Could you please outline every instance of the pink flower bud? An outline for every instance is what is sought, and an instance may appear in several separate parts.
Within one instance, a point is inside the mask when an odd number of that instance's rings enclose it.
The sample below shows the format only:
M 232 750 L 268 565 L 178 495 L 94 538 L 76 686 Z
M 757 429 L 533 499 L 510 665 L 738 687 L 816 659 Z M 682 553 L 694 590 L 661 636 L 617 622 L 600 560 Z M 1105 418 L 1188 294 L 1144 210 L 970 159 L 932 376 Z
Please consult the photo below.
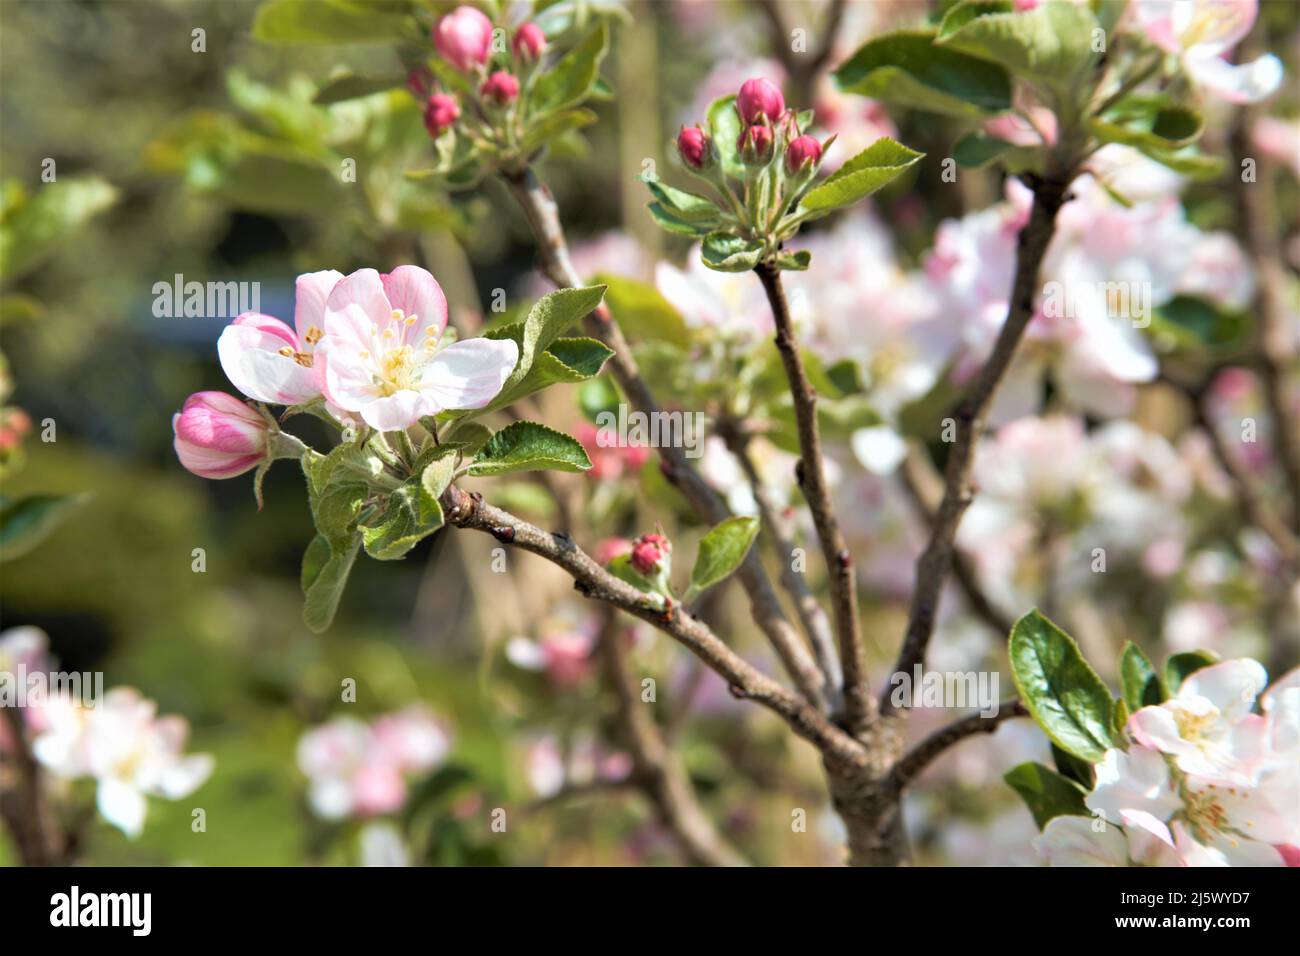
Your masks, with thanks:
M 522 62 L 532 64 L 546 51 L 547 43 L 544 32 L 535 23 L 525 22 L 516 31 L 512 45 L 515 56 Z
M 632 548 L 632 542 L 627 539 L 619 537 L 605 538 L 597 544 L 594 554 L 596 561 L 603 565 L 607 564 L 615 558 L 625 554 L 629 554 Z
M 254 468 L 266 458 L 268 449 L 268 424 L 257 411 L 235 397 L 221 392 L 206 391 L 191 395 L 185 402 L 181 412 L 173 417 L 174 447 L 181 464 L 189 471 L 199 476 L 214 479 L 232 478 Z
M 517 98 L 519 91 L 519 84 L 517 78 L 505 71 L 496 71 L 489 76 L 482 86 L 480 91 L 483 96 L 491 102 L 499 106 L 503 106 L 512 102 Z
M 434 29 L 433 39 L 441 56 L 461 71 L 467 72 L 486 63 L 489 57 L 493 27 L 489 18 L 476 8 L 462 5 L 440 19 Z
M 809 135 L 801 135 L 789 144 L 785 156 L 787 170 L 791 173 L 798 173 L 810 164 L 814 169 L 820 161 L 822 153 L 822 146 L 815 138 Z
M 461 114 L 459 104 L 455 97 L 449 94 L 439 93 L 429 97 L 426 106 L 424 116 L 424 122 L 429 135 L 436 138 L 448 128 L 454 124 Z
M 774 147 L 774 137 L 771 127 L 762 125 L 752 125 L 743 129 L 737 144 L 737 149 L 745 163 L 752 165 L 764 165 L 772 158 Z
M 433 75 L 429 67 L 421 66 L 409 71 L 406 82 L 407 88 L 418 100 L 425 100 L 429 95 L 433 87 Z
M 700 127 L 683 127 L 677 138 L 677 148 L 684 163 L 694 169 L 703 169 L 711 164 L 712 156 L 711 144 L 708 137 Z
M 653 576 L 659 573 L 663 567 L 663 562 L 671 552 L 671 543 L 661 534 L 648 534 L 640 537 L 634 542 L 631 554 L 631 564 L 638 573 L 647 576 Z
M 752 125 L 758 121 L 759 116 L 766 116 L 770 122 L 775 122 L 785 109 L 785 101 L 779 88 L 765 77 L 747 80 L 741 87 L 737 100 L 737 106 L 743 121 L 747 125 Z

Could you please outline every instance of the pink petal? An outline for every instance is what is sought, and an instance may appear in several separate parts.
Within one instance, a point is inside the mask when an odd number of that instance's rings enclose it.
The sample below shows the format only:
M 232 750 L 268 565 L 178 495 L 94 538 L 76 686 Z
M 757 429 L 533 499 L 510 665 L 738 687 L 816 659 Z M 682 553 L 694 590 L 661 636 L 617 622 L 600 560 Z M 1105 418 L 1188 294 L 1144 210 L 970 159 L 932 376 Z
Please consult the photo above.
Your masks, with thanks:
M 419 391 L 440 409 L 470 409 L 484 407 L 498 394 L 518 361 L 518 347 L 514 341 L 479 338 L 457 343 L 443 350 L 425 365 Z
M 299 275 L 295 283 L 295 327 L 299 337 L 305 341 L 308 330 L 313 327 L 324 330 L 324 319 L 326 302 L 333 289 L 343 278 L 342 274 L 334 270 L 325 270 Z
M 427 336 L 426 329 L 433 326 L 440 336 L 448 321 L 448 304 L 441 287 L 428 271 L 414 265 L 404 265 L 396 268 L 389 274 L 382 276 L 383 286 L 392 309 L 400 310 L 407 316 L 418 316 L 417 324 L 405 330 L 403 341 L 407 343 L 422 344 Z

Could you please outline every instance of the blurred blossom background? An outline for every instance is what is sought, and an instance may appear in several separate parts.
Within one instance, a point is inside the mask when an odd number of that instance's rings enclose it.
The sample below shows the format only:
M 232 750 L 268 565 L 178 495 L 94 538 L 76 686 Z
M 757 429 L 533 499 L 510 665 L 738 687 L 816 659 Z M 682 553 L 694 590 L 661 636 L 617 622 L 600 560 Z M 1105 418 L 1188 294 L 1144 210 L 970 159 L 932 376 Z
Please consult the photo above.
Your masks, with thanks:
M 816 754 L 763 710 L 732 699 L 722 681 L 664 636 L 584 601 L 557 569 L 517 552 L 497 574 L 493 540 L 444 530 L 394 564 L 359 560 L 332 629 L 315 636 L 301 623 L 300 556 L 313 531 L 298 469 L 284 462 L 270 470 L 260 512 L 246 479 L 210 483 L 184 471 L 172 451 L 171 417 L 191 392 L 226 388 L 213 344 L 233 314 L 159 316 L 157 286 L 183 281 L 258 283 L 260 312 L 289 317 L 298 273 L 417 263 L 434 273 L 464 331 L 518 315 L 545 291 L 526 226 L 498 183 L 449 197 L 403 178 L 429 148 L 417 101 L 401 89 L 320 106 L 312 100 L 334 73 L 391 74 L 397 66 L 383 45 L 273 47 L 251 39 L 252 0 L 6 1 L 0 6 L 0 169 L 5 217 L 0 295 L 0 459 L 4 496 L 77 495 L 65 520 L 35 548 L 0 564 L 0 662 L 46 659 L 122 690 L 106 740 L 138 739 L 157 772 L 104 770 L 105 754 L 58 750 L 82 716 L 51 714 L 41 727 L 70 858 L 96 864 L 679 864 L 683 856 L 637 788 L 595 644 L 612 627 L 658 690 L 657 716 L 718 828 L 755 863 L 817 865 L 841 860 L 843 830 L 827 801 Z M 996 672 L 1010 697 L 1004 625 L 1034 605 L 1062 623 L 1101 666 L 1132 640 L 1152 656 L 1197 649 L 1257 658 L 1278 676 L 1300 658 L 1300 592 L 1273 539 L 1243 514 L 1208 427 L 1269 502 L 1284 500 L 1269 403 L 1247 356 L 1261 283 L 1258 238 L 1244 235 L 1237 157 L 1254 157 L 1272 195 L 1266 237 L 1297 355 L 1300 236 L 1300 16 L 1291 0 L 1264 2 L 1247 46 L 1283 59 L 1283 88 L 1258 107 L 1209 102 L 1204 150 L 1229 159 L 1224 178 L 1193 183 L 1119 147 L 1105 147 L 1065 208 L 1042 277 L 1068 284 L 1131 278 L 1152 290 L 1151 327 L 1112 321 L 1105 303 L 1036 318 L 975 461 L 979 493 L 957 536 L 962 565 L 993 605 L 976 609 L 956 582 L 946 592 L 929 668 Z M 942 164 L 962 131 L 953 121 L 836 92 L 827 74 L 872 34 L 921 21 L 936 5 L 919 0 L 844 3 L 833 49 L 815 70 L 788 52 L 791 28 L 820 35 L 830 4 L 631 0 L 621 5 L 604 74 L 616 95 L 594 105 L 600 121 L 551 150 L 544 162 L 583 277 L 607 279 L 639 326 L 670 329 L 674 352 L 647 341 L 638 358 L 663 396 L 714 417 L 734 391 L 729 357 L 769 341 L 772 316 L 754 277 L 708 272 L 688 239 L 662 233 L 645 213 L 644 163 L 672 170 L 672 137 L 748 77 L 768 75 L 837 139 L 827 169 L 886 134 L 928 154 L 916 168 L 861 206 L 799 235 L 814 264 L 787 279 L 796 326 L 826 368 L 850 358 L 863 369 L 874 414 L 830 433 L 833 487 L 855 555 L 872 673 L 880 687 L 903 629 L 915 562 L 944 453 L 938 425 L 990 347 L 1005 313 L 1026 191 L 988 167 L 944 181 Z M 585 440 L 595 465 L 590 473 L 496 482 L 494 501 L 608 556 L 659 523 L 684 555 L 701 535 L 645 450 L 596 448 L 593 418 L 611 385 L 548 390 L 544 420 Z M 1047 759 L 1048 741 L 1029 721 L 1010 721 L 938 760 L 909 796 L 905 813 L 919 863 L 1035 865 L 1033 819 L 1000 777 L 1016 763 Z M 740 514 L 767 506 L 791 540 L 809 543 L 787 428 L 752 441 L 761 503 L 721 434 L 710 435 L 699 466 Z M 764 671 L 779 672 L 735 585 L 710 593 L 700 613 Z M 918 737 L 954 715 L 921 708 L 908 730 Z M 1300 376 L 1292 374 L 1285 397 L 1300 416 Z M 324 426 L 306 419 L 293 428 L 319 441 Z M 5 835 L 0 861 L 17 864 L 18 846 Z M 13 728 L 0 728 L 0 755 L 13 754 Z M 793 808 L 806 810 L 807 832 L 791 832 Z M 1237 441 L 1248 418 L 1259 438 Z

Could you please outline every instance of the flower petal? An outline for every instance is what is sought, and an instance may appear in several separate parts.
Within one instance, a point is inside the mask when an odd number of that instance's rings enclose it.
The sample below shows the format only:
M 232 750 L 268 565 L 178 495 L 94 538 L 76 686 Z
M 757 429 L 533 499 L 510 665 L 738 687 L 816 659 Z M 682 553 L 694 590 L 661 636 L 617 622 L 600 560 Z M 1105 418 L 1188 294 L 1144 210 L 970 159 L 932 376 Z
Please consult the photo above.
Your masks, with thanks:
M 419 390 L 440 409 L 479 409 L 488 404 L 498 394 L 518 361 L 518 347 L 514 341 L 477 338 L 456 343 L 440 352 L 424 366 Z
M 368 425 L 381 431 L 390 431 L 404 429 L 416 423 L 422 416 L 435 414 L 440 410 L 430 399 L 420 392 L 408 389 L 404 389 L 362 404 L 357 410 Z
M 252 315 L 252 321 L 242 322 L 244 315 L 224 329 L 218 341 L 218 354 L 223 370 L 233 385 L 248 398 L 272 404 L 295 405 L 319 397 L 321 390 L 313 368 L 301 366 L 293 357 L 279 354 L 281 347 L 299 351 L 299 340 L 287 326 L 272 317 Z
M 392 309 L 400 310 L 407 316 L 417 315 L 419 322 L 404 331 L 403 341 L 408 344 L 422 344 L 428 335 L 426 329 L 433 327 L 439 336 L 448 322 L 448 307 L 446 298 L 439 284 L 427 270 L 414 265 L 404 265 L 396 268 L 390 273 L 381 277 L 386 294 Z
M 1239 104 L 1259 102 L 1273 94 L 1281 84 L 1284 70 L 1281 61 L 1272 54 L 1266 54 L 1247 64 L 1234 64 L 1216 55 L 1204 55 L 1198 51 L 1185 56 L 1186 69 L 1196 83 L 1226 101 Z
M 106 820 L 121 830 L 130 838 L 134 839 L 142 833 L 147 807 L 146 799 L 136 788 L 125 782 L 114 778 L 105 778 L 100 780 L 97 790 L 97 806 L 100 813 Z
M 315 327 L 323 330 L 326 302 L 334 287 L 345 277 L 336 270 L 324 270 L 298 275 L 295 284 L 295 326 L 298 336 L 305 341 L 309 329 Z

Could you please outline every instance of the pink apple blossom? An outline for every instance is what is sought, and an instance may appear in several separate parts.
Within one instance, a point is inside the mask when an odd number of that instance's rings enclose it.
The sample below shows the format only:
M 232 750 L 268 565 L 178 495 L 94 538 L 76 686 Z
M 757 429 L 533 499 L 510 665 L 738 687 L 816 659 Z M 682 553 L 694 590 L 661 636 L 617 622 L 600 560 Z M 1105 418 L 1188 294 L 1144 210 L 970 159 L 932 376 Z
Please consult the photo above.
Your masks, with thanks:
M 480 90 L 481 95 L 490 102 L 498 106 L 505 106 L 517 99 L 520 87 L 517 78 L 507 71 L 499 70 L 492 73 L 483 83 Z
M 1151 41 L 1167 52 L 1178 56 L 1193 82 L 1222 99 L 1235 103 L 1257 102 L 1271 95 L 1281 84 L 1283 69 L 1281 61 L 1273 54 L 1266 54 L 1246 64 L 1232 64 L 1225 56 L 1249 33 L 1258 13 L 1258 0 L 1135 0 L 1132 7 L 1136 23 Z
M 174 449 L 182 465 L 193 474 L 212 479 L 231 478 L 253 469 L 267 459 L 269 425 L 262 415 L 242 401 L 225 393 L 210 391 L 197 393 L 186 399 L 181 412 L 173 416 Z
M 436 138 L 453 125 L 461 115 L 459 103 L 454 96 L 444 93 L 437 93 L 428 97 L 424 114 L 424 121 L 426 129 L 431 136 Z
M 512 44 L 512 48 L 515 55 L 520 61 L 527 63 L 533 63 L 544 53 L 547 47 L 546 37 L 543 31 L 537 24 L 530 22 L 525 22 L 517 28 Z
M 421 418 L 446 409 L 483 408 L 497 395 L 516 364 L 519 347 L 511 340 L 472 339 L 445 346 L 441 339 L 448 317 L 446 300 L 440 287 L 428 271 L 408 264 L 383 275 L 372 269 L 362 269 L 341 280 L 331 292 L 325 306 L 325 333 L 315 352 L 323 365 L 323 386 L 328 399 L 343 410 L 357 414 L 372 427 L 385 431 L 409 427 Z
M 439 53 L 455 67 L 463 72 L 468 72 L 486 63 L 490 53 L 493 28 L 491 20 L 479 10 L 473 7 L 461 5 L 440 19 L 434 29 L 434 41 Z
M 321 396 L 319 372 L 314 366 L 314 348 L 323 335 L 325 301 L 342 275 L 333 269 L 299 275 L 295 284 L 295 302 L 294 329 L 272 316 L 249 312 L 241 314 L 223 331 L 218 341 L 218 354 L 223 370 L 232 383 L 249 398 L 271 404 L 298 405 Z

